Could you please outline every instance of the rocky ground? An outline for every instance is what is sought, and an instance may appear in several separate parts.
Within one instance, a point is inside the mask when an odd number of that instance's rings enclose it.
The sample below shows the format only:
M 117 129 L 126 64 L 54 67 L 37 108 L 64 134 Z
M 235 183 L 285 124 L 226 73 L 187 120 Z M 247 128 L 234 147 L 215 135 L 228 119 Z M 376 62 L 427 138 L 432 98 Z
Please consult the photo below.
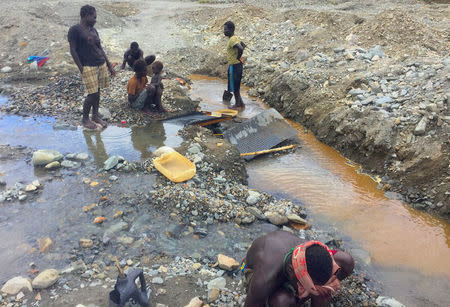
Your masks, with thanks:
M 167 33 L 158 33 L 154 46 L 156 55 L 163 59 L 167 74 L 163 104 L 174 115 L 196 109 L 198 103 L 187 98 L 185 80 L 192 72 L 224 77 L 225 68 L 222 26 L 227 19 L 237 24 L 237 33 L 247 44 L 244 83 L 252 88 L 249 93 L 262 99 L 281 113 L 311 129 L 318 138 L 361 164 L 366 171 L 383 177 L 379 188 L 400 193 L 413 206 L 449 218 L 449 172 L 449 37 L 448 4 L 408 0 L 398 1 L 322 1 L 249 1 L 203 1 L 211 3 L 203 7 L 188 1 L 182 3 L 190 8 L 186 13 L 167 3 L 167 11 L 176 10 L 165 22 L 178 26 L 175 40 Z M 146 279 L 152 290 L 152 302 L 174 306 L 185 306 L 194 295 L 213 306 L 237 306 L 244 298 L 236 268 L 226 268 L 218 262 L 219 250 L 175 254 L 164 249 L 184 241 L 217 238 L 232 241 L 223 230 L 209 231 L 213 226 L 230 224 L 249 233 L 236 240 L 237 244 L 221 251 L 238 260 L 252 240 L 252 227 L 274 230 L 274 224 L 305 237 L 331 241 L 336 237 L 316 229 L 298 229 L 306 215 L 298 205 L 246 188 L 243 162 L 229 144 L 218 150 L 209 131 L 185 130 L 185 142 L 178 150 L 196 162 L 199 175 L 184 184 L 172 184 L 153 170 L 150 162 L 129 163 L 116 156 L 117 163 L 110 169 L 96 169 L 83 155 L 61 156 L 51 172 L 86 178 L 102 177 L 104 181 L 85 179 L 83 184 L 93 188 L 100 184 L 96 206 L 84 208 L 83 223 L 90 224 L 97 218 L 96 231 L 87 230 L 64 248 L 65 267 L 54 267 L 56 271 L 34 264 L 20 274 L 31 279 L 14 280 L 20 285 L 0 300 L 4 306 L 62 306 L 79 304 L 106 306 L 104 299 L 112 287 L 117 276 L 112 255 L 123 255 L 118 259 L 122 266 L 143 267 Z M 65 36 L 69 26 L 78 21 L 75 13 L 81 2 L 48 1 L 32 8 L 27 1 L 16 1 L 14 6 L 5 1 L 0 4 L 2 18 L 0 56 L 2 94 L 10 96 L 12 103 L 3 107 L 2 111 L 21 115 L 40 114 L 55 116 L 60 124 L 72 126 L 78 123 L 83 93 L 80 79 L 71 60 Z M 124 45 L 116 41 L 126 28 L 139 27 L 150 2 L 160 10 L 160 1 L 130 1 L 98 5 L 98 26 L 106 50 L 112 61 L 119 62 Z M 112 123 L 144 124 L 153 119 L 127 109 L 124 87 L 132 72 L 120 70 L 110 89 L 102 95 L 103 115 Z M 358 271 L 348 282 L 335 302 L 336 306 L 375 305 L 376 293 L 368 285 L 369 278 Z M 8 205 L 35 201 L 45 182 L 24 182 L 2 187 L 1 200 Z M 155 177 L 154 182 L 145 192 L 115 190 L 110 188 L 122 182 L 122 176 L 129 173 Z M 51 60 L 36 72 L 26 64 L 26 57 L 49 49 Z M 31 159 L 31 149 L 2 147 L 2 159 Z M 157 238 L 147 227 L 156 218 L 167 217 L 168 223 Z M 136 31 L 136 40 L 143 41 L 154 34 Z M 43 282 L 34 278 L 43 270 Z M 173 48 L 164 50 L 164 39 Z
M 107 295 L 114 285 L 117 274 L 115 258 L 128 274 L 136 268 L 143 268 L 153 306 L 185 306 L 194 296 L 210 306 L 240 306 L 245 298 L 242 288 L 238 260 L 242 257 L 256 235 L 279 228 L 293 232 L 304 238 L 326 240 L 331 247 L 345 249 L 341 241 L 335 239 L 336 235 L 311 228 L 302 207 L 289 201 L 248 189 L 245 184 L 246 178 L 244 163 L 233 146 L 226 142 L 218 149 L 216 137 L 206 128 L 192 127 L 183 131 L 184 143 L 177 149 L 196 163 L 197 173 L 193 179 L 181 184 L 172 183 L 154 169 L 150 160 L 130 163 L 117 156 L 109 157 L 99 171 L 88 154 L 39 151 L 33 152 L 25 148 L 2 146 L 2 159 L 26 159 L 37 169 L 48 173 L 47 179 L 27 183 L 23 181 L 3 188 L 1 198 L 3 205 L 18 206 L 33 202 L 40 197 L 44 188 L 49 188 L 55 177 L 74 178 L 87 188 L 87 196 L 96 196 L 99 201 L 74 209 L 83 213 L 69 216 L 71 222 L 82 226 L 75 237 L 68 239 L 65 234 L 75 230 L 70 228 L 38 240 L 35 247 L 30 246 L 29 254 L 40 252 L 36 262 L 31 262 L 27 272 L 9 279 L 2 287 L 3 297 L 0 302 L 4 306 L 74 306 L 81 303 L 85 306 L 107 306 Z M 333 299 L 336 306 L 360 305 L 375 306 L 377 295 L 369 278 L 359 270 L 345 282 L 341 294 Z M 151 183 L 148 187 L 137 185 L 130 189 L 125 182 L 130 175 Z M 66 259 L 56 263 L 45 259 Z
M 200 73 L 224 77 L 225 67 L 222 28 L 224 22 L 231 18 L 237 25 L 237 32 L 247 44 L 244 84 L 252 87 L 250 93 L 261 98 L 284 115 L 310 128 L 320 140 L 338 149 L 348 157 L 362 164 L 365 171 L 381 177 L 380 189 L 399 193 L 404 201 L 419 209 L 432 212 L 448 218 L 450 213 L 449 188 L 449 109 L 448 4 L 431 1 L 402 0 L 375 2 L 329 1 L 318 4 L 313 1 L 247 1 L 243 4 L 231 5 L 232 1 L 206 1 L 209 6 L 175 12 L 168 20 L 178 27 L 175 37 L 166 43 L 171 49 L 167 52 L 161 37 L 172 33 L 135 34 L 136 39 L 155 36 L 155 44 L 151 50 L 163 59 L 168 69 L 186 77 L 191 73 Z M 60 3 L 50 1 L 39 8 L 23 8 L 31 16 L 28 20 L 18 19 L 5 7 L 5 21 L 2 33 L 6 44 L 1 47 L 2 70 L 12 72 L 2 74 L 3 82 L 22 84 L 27 81 L 46 84 L 37 90 L 34 85 L 30 95 L 3 86 L 4 93 L 11 92 L 16 102 L 8 112 L 38 112 L 54 114 L 60 112 L 74 119 L 72 110 L 79 109 L 82 98 L 77 75 L 66 75 L 73 70 L 65 41 L 66 28 L 78 18 Z M 147 8 L 141 0 L 100 6 L 98 28 L 103 28 L 112 59 L 121 61 L 116 35 L 130 36 L 122 27 L 127 22 L 139 24 L 137 16 Z M 119 122 L 132 116 L 127 110 L 122 85 L 117 81 L 111 92 L 106 94 L 103 105 L 115 110 L 111 115 L 111 120 Z M 28 55 L 46 49 L 51 50 L 51 61 L 38 71 L 31 71 L 24 61 Z M 184 100 L 188 110 L 196 106 L 187 100 L 173 78 L 175 92 L 167 90 L 165 99 L 168 106 L 175 100 Z M 31 33 L 40 33 L 43 20 L 48 20 L 52 35 L 38 39 L 24 33 L 24 29 L 35 28 Z M 118 78 L 123 84 L 130 74 L 124 72 Z M 44 12 L 47 6 L 54 11 L 54 15 Z M 18 6 L 27 4 L 19 1 Z
M 247 44 L 244 84 L 252 87 L 249 93 L 259 97 L 286 116 L 310 128 L 320 140 L 338 149 L 348 157 L 362 164 L 364 170 L 382 177 L 380 188 L 400 193 L 404 201 L 419 209 L 436 213 L 448 219 L 450 213 L 449 186 L 449 155 L 450 115 L 448 103 L 450 85 L 449 74 L 449 8 L 447 4 L 426 3 L 418 1 L 368 2 L 361 4 L 348 1 L 331 1 L 321 5 L 306 1 L 282 1 L 258 6 L 259 1 L 249 1 L 250 5 L 243 5 L 224 10 L 208 19 L 209 10 L 199 11 L 184 25 L 187 30 L 201 34 L 203 50 L 190 53 L 183 51 L 177 63 L 189 71 L 194 67 L 194 71 L 224 77 L 224 66 L 212 65 L 212 63 L 224 63 L 222 25 L 228 18 L 238 25 L 237 33 Z M 189 62 L 190 68 L 183 64 Z

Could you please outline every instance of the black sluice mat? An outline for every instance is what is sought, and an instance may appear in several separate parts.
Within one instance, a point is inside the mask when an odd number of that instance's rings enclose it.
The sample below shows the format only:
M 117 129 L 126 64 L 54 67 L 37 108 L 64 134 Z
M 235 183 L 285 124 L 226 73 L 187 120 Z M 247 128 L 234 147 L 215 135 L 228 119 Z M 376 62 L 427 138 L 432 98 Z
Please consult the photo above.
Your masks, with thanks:
M 229 129 L 224 132 L 224 136 L 231 144 L 235 145 L 240 153 L 247 153 L 270 149 L 284 141 L 290 139 L 294 139 L 298 136 L 298 131 L 286 122 L 284 119 L 275 109 L 271 108 L 260 113 L 242 123 L 234 125 Z M 252 155 L 253 156 L 244 156 L 244 159 L 249 160 L 253 159 L 256 156 Z

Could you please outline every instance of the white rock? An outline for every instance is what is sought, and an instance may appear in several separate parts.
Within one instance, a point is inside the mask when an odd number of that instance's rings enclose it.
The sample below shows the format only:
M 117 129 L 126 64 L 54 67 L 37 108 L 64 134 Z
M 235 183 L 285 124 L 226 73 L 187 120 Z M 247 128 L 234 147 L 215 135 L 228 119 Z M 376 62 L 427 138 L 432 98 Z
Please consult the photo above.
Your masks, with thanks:
M 221 289 L 225 288 L 226 284 L 226 282 L 225 278 L 221 277 L 218 277 L 208 282 L 207 287 L 208 290 L 213 289 Z
M 289 221 L 302 225 L 306 225 L 307 223 L 307 221 L 295 214 L 288 214 L 287 217 Z
M 6 66 L 2 68 L 1 71 L 3 73 L 7 73 L 12 72 L 12 68 L 8 66 Z
M 152 283 L 155 284 L 163 284 L 164 282 L 164 280 L 160 277 L 155 277 L 152 279 Z
M 414 133 L 414 135 L 421 135 L 425 134 L 426 129 L 427 121 L 426 117 L 424 115 L 415 128 Z
M 250 190 L 248 191 L 249 195 L 246 199 L 246 203 L 250 205 L 250 206 L 254 205 L 259 202 L 261 195 L 260 193 L 255 191 Z
M 396 299 L 383 296 L 379 296 L 376 300 L 376 302 L 377 306 L 384 307 L 405 307 L 405 305 L 397 301 Z
M 79 162 L 67 160 L 63 160 L 65 161 L 62 161 L 61 166 L 67 168 L 73 169 L 77 169 L 77 168 L 81 167 L 81 163 Z
M 168 146 L 163 146 L 159 148 L 154 152 L 155 157 L 156 156 L 157 157 L 162 156 L 160 155 L 167 153 L 176 151 L 174 149 Z
M 6 294 L 9 295 L 15 295 L 19 293 L 21 291 L 27 290 L 32 293 L 32 287 L 30 279 L 23 277 L 19 276 L 11 279 L 6 282 L 1 289 L 1 292 Z
M 78 153 L 75 157 L 76 160 L 81 161 L 85 161 L 89 159 L 89 155 L 86 153 Z
M 26 295 L 22 292 L 19 292 L 16 297 L 16 301 L 21 301 L 25 296 Z
M 104 119 L 104 120 L 108 120 L 112 118 L 110 111 L 108 109 L 104 107 L 100 107 L 99 109 L 99 113 L 100 117 Z
M 40 187 L 40 183 L 39 180 L 35 180 L 32 182 L 32 186 L 33 185 L 36 187 Z
M 42 272 L 37 276 L 33 279 L 32 284 L 33 288 L 38 289 L 45 289 L 49 287 L 55 283 L 58 279 L 59 278 L 59 274 L 57 270 L 53 269 L 47 269 Z
M 32 293 L 33 289 L 31 286 L 31 282 L 29 278 L 26 278 L 21 276 L 17 276 L 17 277 L 12 278 L 6 282 L 3 286 L 1 290 L 1 292 L 6 294 L 9 295 L 15 295 L 21 291 L 27 290 Z
M 37 190 L 37 187 L 32 184 L 28 184 L 25 189 L 26 192 L 29 192 Z

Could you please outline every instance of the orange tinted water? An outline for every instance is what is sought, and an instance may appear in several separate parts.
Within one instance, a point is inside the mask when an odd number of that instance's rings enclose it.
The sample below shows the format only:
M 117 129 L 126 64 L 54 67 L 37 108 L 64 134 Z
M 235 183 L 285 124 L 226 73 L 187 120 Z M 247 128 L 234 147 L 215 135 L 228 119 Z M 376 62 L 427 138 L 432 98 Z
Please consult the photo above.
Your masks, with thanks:
M 348 160 L 332 148 L 317 141 L 312 133 L 305 133 L 301 126 L 291 122 L 300 132 L 299 137 L 304 147 L 299 153 L 284 156 L 268 161 L 259 161 L 249 164 L 249 172 L 252 184 L 267 191 L 286 193 L 302 201 L 315 213 L 325 215 L 338 225 L 341 230 L 360 242 L 370 254 L 373 262 L 386 266 L 401 266 L 428 274 L 443 274 L 450 277 L 450 226 L 448 222 L 411 208 L 400 201 L 388 199 L 381 190 L 376 189 L 377 184 L 370 176 L 357 173 L 358 165 Z
M 355 240 L 359 241 L 370 254 L 372 262 L 384 266 L 406 268 L 428 275 L 433 274 L 450 277 L 450 224 L 444 220 L 416 210 L 398 200 L 391 200 L 384 196 L 383 191 L 377 189 L 377 183 L 369 176 L 358 172 L 359 166 L 341 155 L 334 149 L 318 141 L 312 133 L 308 133 L 298 124 L 290 122 L 299 132 L 302 147 L 292 154 L 266 159 L 256 159 L 247 165 L 250 185 L 264 191 L 287 194 L 302 201 L 314 215 L 321 215 Z M 195 75 L 190 78 L 196 81 L 191 91 L 193 97 L 202 99 L 201 108 L 211 111 L 225 107 L 220 98 L 226 86 L 225 82 L 217 78 Z M 247 97 L 244 92 L 243 98 L 247 108 L 239 116 L 248 118 L 268 108 L 258 100 Z

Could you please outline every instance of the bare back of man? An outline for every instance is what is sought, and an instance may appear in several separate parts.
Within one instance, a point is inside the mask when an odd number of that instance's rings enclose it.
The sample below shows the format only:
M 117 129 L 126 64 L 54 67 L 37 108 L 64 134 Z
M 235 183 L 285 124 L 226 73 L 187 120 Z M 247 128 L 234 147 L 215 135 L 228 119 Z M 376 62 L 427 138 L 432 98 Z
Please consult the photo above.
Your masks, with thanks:
M 275 231 L 256 239 L 248 251 L 245 261 L 251 272 L 250 278 L 248 278 L 247 295 L 244 307 L 263 307 L 267 306 L 274 307 L 280 306 L 287 307 L 302 306 L 310 297 L 301 300 L 295 295 L 296 283 L 295 275 L 289 262 L 286 266 L 286 273 L 283 269 L 283 264 L 285 261 L 285 257 L 291 248 L 305 242 L 293 234 L 285 231 Z M 334 256 L 335 261 L 343 269 L 338 272 L 337 277 L 341 280 L 351 274 L 354 265 L 353 260 L 349 254 L 339 251 Z M 327 302 L 319 297 L 311 297 L 312 301 L 312 306 L 327 306 Z

